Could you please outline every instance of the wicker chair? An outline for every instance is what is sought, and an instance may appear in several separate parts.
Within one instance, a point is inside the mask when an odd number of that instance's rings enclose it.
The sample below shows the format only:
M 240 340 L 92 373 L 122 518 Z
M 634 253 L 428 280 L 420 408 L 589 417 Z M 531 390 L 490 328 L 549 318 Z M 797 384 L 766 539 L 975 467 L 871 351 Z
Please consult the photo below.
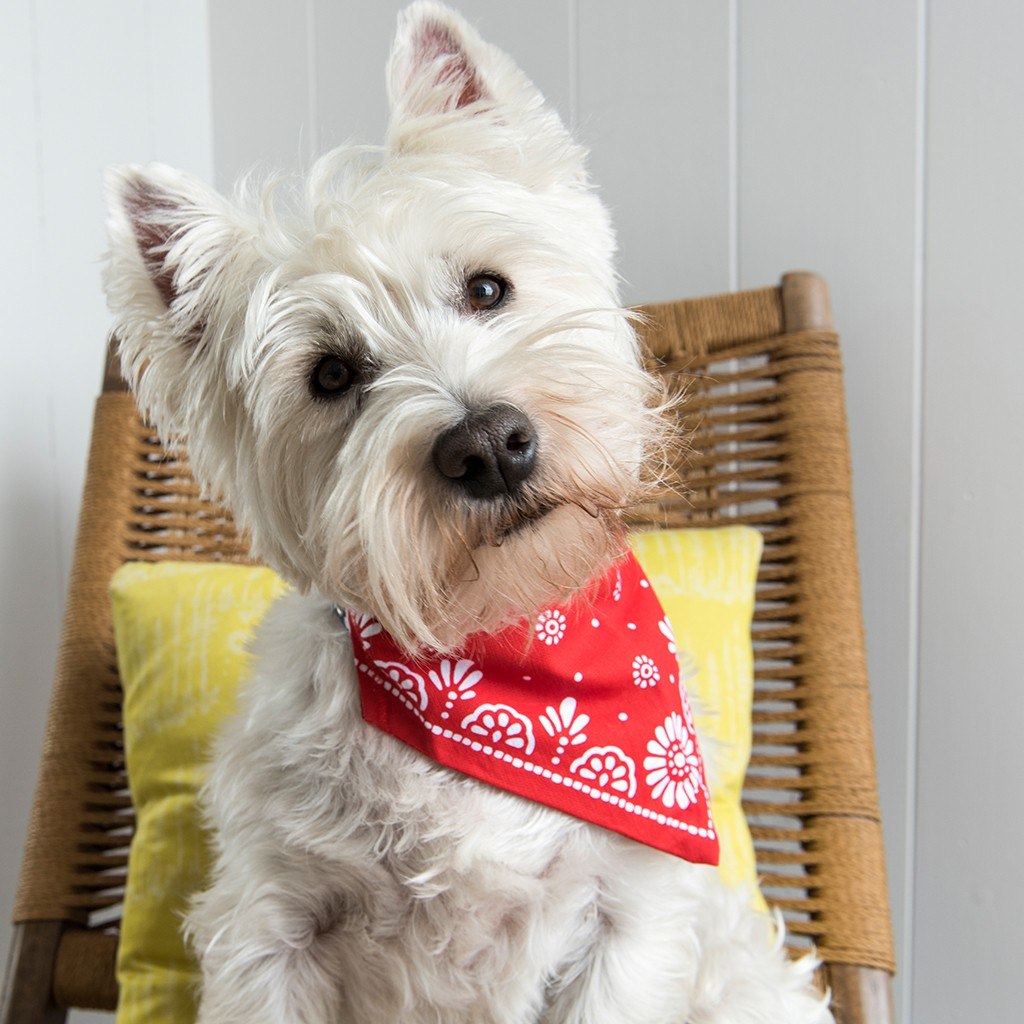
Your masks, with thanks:
M 866 679 L 840 356 L 824 281 L 810 273 L 792 273 L 777 287 L 644 308 L 651 365 L 663 374 L 683 374 L 689 382 L 683 422 L 691 440 L 678 485 L 635 516 L 639 524 L 662 526 L 741 522 L 760 527 L 765 539 L 754 626 L 756 669 L 754 754 L 746 783 L 745 805 L 755 839 L 764 893 L 785 917 L 794 947 L 816 943 L 842 1024 L 892 1022 L 891 973 L 894 969 Z M 117 997 L 114 962 L 133 815 L 121 742 L 120 691 L 107 588 L 113 569 L 128 559 L 246 560 L 246 547 L 226 511 L 202 501 L 185 461 L 166 451 L 142 421 L 111 357 L 97 408 L 56 681 L 14 915 L 14 931 L 0 1024 L 63 1021 L 67 1007 L 114 1009 Z

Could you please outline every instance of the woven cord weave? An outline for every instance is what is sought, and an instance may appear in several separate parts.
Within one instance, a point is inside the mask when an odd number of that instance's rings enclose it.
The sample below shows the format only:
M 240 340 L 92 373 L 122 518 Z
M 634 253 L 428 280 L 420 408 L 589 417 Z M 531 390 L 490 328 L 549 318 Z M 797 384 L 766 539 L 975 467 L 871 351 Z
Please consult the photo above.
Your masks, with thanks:
M 14 920 L 59 919 L 85 924 L 91 911 L 118 899 L 126 856 L 110 855 L 125 846 L 127 839 L 116 831 L 132 824 L 130 801 L 126 793 L 120 723 L 120 692 L 113 641 L 108 585 L 112 573 L 122 561 L 126 500 L 131 492 L 131 445 L 124 443 L 133 433 L 138 412 L 127 394 L 109 394 L 98 399 L 61 640 L 40 769 L 14 911 Z

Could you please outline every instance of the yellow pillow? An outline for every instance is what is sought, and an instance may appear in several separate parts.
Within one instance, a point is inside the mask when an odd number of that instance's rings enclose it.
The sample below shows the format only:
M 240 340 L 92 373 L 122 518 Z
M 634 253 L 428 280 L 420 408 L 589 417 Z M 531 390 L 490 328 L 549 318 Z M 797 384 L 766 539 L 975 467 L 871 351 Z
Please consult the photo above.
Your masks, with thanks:
M 195 807 L 195 794 L 203 779 L 211 739 L 221 721 L 234 710 L 237 685 L 246 668 L 246 642 L 274 598 L 285 589 L 281 579 L 268 569 L 228 565 L 169 563 L 127 563 L 114 574 L 111 586 L 116 645 L 124 693 L 125 748 L 137 826 L 132 843 L 117 962 L 119 997 L 116 1024 L 168 1024 L 194 1021 L 197 967 L 180 934 L 181 918 L 191 894 L 203 886 L 209 862 Z
M 202 886 L 209 860 L 194 801 L 218 724 L 233 711 L 237 686 L 247 669 L 246 640 L 285 585 L 271 570 L 243 566 L 166 562 L 126 564 L 115 573 L 111 587 L 116 644 L 123 687 L 126 754 L 136 815 L 117 963 L 120 994 L 116 1024 L 186 1024 L 194 1020 L 198 969 L 180 934 L 181 917 L 190 895 Z M 749 757 L 752 662 L 749 633 L 762 537 L 746 526 L 717 529 L 665 531 L 634 535 L 632 544 L 670 618 L 678 646 L 696 674 L 686 681 L 699 728 L 713 742 L 706 754 L 714 762 L 712 808 L 722 844 L 721 870 L 725 879 L 757 891 L 754 855 L 738 798 Z
M 750 756 L 752 736 L 753 661 L 750 631 L 755 601 L 755 588 L 763 541 L 760 533 L 751 527 L 733 526 L 720 528 L 667 530 L 633 534 L 630 542 L 671 622 L 686 687 L 711 775 L 711 809 L 720 837 L 720 872 L 726 884 L 745 886 L 758 908 L 767 909 L 758 889 L 755 854 L 741 803 L 742 788 Z

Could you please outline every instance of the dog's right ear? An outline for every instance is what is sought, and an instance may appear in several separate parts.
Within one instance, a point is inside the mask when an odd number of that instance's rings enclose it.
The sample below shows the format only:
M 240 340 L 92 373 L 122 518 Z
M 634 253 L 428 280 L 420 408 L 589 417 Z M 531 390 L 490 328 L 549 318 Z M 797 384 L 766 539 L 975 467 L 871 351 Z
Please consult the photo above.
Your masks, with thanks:
M 120 343 L 123 371 L 143 405 L 152 413 L 165 437 L 188 429 L 185 394 L 196 389 L 195 370 L 243 313 L 259 271 L 255 242 L 256 226 L 215 191 L 197 179 L 161 164 L 112 168 L 106 174 L 109 245 L 103 283 Z
M 106 175 L 110 252 L 105 284 L 113 312 L 119 316 L 143 313 L 150 318 L 170 315 L 183 343 L 196 343 L 202 332 L 206 301 L 214 290 L 212 280 L 224 276 L 224 271 L 251 233 L 227 201 L 199 180 L 163 165 L 153 164 L 143 167 L 132 166 L 109 169 Z

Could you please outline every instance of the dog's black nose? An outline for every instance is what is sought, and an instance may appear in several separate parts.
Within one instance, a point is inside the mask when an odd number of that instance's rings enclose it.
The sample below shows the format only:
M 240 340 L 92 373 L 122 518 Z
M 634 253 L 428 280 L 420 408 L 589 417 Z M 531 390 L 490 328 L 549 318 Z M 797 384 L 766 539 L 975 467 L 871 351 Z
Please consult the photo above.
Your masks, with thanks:
M 525 413 L 509 404 L 501 403 L 480 411 L 472 412 L 462 421 L 439 435 L 433 447 L 432 458 L 438 471 L 453 484 L 475 498 L 484 499 L 514 493 L 533 472 L 536 462 L 536 431 Z

